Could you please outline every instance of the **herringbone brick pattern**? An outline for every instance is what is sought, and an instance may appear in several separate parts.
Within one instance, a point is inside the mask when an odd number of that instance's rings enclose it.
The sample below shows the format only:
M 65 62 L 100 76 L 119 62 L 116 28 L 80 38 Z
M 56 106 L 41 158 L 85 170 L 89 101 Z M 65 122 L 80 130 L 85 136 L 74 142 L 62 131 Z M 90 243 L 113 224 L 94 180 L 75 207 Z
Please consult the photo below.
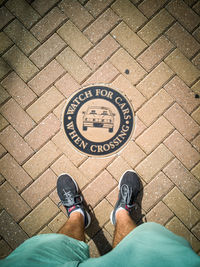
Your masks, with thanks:
M 56 181 L 59 174 L 67 172 L 77 180 L 86 200 L 93 210 L 94 218 L 92 225 L 87 232 L 87 240 L 91 246 L 91 256 L 98 256 L 97 246 L 101 253 L 108 251 L 113 235 L 113 227 L 109 221 L 109 216 L 117 197 L 117 187 L 121 174 L 128 169 L 133 169 L 140 175 L 144 188 L 141 194 L 143 220 L 161 223 L 174 232 L 185 237 L 189 241 L 196 252 L 200 252 L 200 126 L 200 16 L 200 2 L 196 0 L 93 0 L 7 0 L 0 0 L 0 7 L 0 144 L 0 254 L 3 258 L 26 239 L 36 234 L 56 232 L 67 219 L 63 208 L 59 209 L 56 205 L 58 201 L 56 190 Z M 119 154 L 105 159 L 88 158 L 76 152 L 66 140 L 61 128 L 62 111 L 67 98 L 80 87 L 95 83 L 106 83 L 123 91 L 132 102 L 136 116 L 136 127 L 133 138 Z M 142 221 L 137 209 L 135 213 L 137 220 Z

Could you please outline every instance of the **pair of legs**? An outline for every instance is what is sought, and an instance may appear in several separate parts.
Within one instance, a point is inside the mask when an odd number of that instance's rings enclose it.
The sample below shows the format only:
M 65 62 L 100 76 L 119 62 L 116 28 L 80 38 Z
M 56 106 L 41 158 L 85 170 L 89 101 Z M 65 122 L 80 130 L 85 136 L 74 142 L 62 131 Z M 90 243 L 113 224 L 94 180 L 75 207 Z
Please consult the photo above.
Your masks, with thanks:
M 70 216 L 68 220 L 58 232 L 58 233 L 66 235 L 73 238 L 81 241 L 85 241 L 84 228 L 84 218 L 82 214 L 78 212 L 73 212 Z M 128 211 L 124 210 L 125 209 L 120 209 L 116 214 L 116 221 L 114 237 L 113 244 L 113 248 L 127 235 L 136 227 L 136 225 L 129 215 Z

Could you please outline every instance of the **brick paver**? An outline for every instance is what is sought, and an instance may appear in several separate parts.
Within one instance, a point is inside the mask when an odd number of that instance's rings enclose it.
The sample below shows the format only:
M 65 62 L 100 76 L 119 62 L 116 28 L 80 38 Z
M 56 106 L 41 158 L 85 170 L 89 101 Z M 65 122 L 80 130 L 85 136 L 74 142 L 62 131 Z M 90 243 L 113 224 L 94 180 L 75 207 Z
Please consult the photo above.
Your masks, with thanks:
M 1 204 L 0 221 L 0 257 L 4 257 L 31 235 L 56 232 L 67 220 L 65 207 L 56 208 L 59 200 L 56 189 L 57 177 L 65 171 L 75 178 L 88 204 L 90 204 L 96 217 L 87 233 L 86 237 L 91 247 L 91 256 L 99 256 L 96 243 L 106 253 L 114 233 L 114 228 L 109 221 L 109 216 L 117 199 L 118 191 L 117 185 L 123 173 L 127 170 L 134 170 L 139 174 L 143 188 L 142 209 L 147 221 L 158 222 L 189 241 L 196 252 L 200 253 L 200 238 L 199 234 L 200 222 L 200 155 L 200 32 L 199 1 L 195 0 L 75 0 L 20 0 L 1 1 L 0 14 L 0 181 L 0 200 Z M 133 107 L 135 115 L 135 130 L 127 145 L 116 155 L 106 158 L 90 158 L 77 152 L 68 142 L 63 130 L 63 110 L 69 97 L 82 86 L 97 84 L 107 84 L 125 94 Z

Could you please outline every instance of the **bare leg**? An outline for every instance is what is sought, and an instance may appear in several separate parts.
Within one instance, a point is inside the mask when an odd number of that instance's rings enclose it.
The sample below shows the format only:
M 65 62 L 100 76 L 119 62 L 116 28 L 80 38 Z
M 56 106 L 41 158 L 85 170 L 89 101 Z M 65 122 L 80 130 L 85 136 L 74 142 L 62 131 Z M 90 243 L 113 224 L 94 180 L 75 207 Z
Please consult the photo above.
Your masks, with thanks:
M 127 211 L 123 209 L 118 211 L 117 210 L 116 217 L 116 226 L 114 236 L 113 244 L 113 248 L 126 236 L 135 228 L 136 228 L 136 225 L 129 215 L 128 211 Z
M 72 213 L 71 213 L 70 217 L 68 220 L 61 228 L 58 232 L 58 233 L 66 235 L 73 238 L 81 241 L 85 241 L 84 228 L 84 218 L 82 214 L 78 212 L 74 212 Z

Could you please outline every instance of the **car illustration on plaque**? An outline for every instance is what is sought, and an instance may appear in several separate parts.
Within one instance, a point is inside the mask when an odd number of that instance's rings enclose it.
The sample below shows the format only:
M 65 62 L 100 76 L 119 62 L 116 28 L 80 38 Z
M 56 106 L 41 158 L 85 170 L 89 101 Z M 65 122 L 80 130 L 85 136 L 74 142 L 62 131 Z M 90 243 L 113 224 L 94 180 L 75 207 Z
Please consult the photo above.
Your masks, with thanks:
M 87 131 L 88 127 L 103 128 L 108 128 L 109 132 L 113 132 L 114 122 L 114 117 L 115 115 L 109 108 L 100 106 L 91 106 L 85 111 L 87 112 L 83 112 L 83 130 L 86 131 Z

